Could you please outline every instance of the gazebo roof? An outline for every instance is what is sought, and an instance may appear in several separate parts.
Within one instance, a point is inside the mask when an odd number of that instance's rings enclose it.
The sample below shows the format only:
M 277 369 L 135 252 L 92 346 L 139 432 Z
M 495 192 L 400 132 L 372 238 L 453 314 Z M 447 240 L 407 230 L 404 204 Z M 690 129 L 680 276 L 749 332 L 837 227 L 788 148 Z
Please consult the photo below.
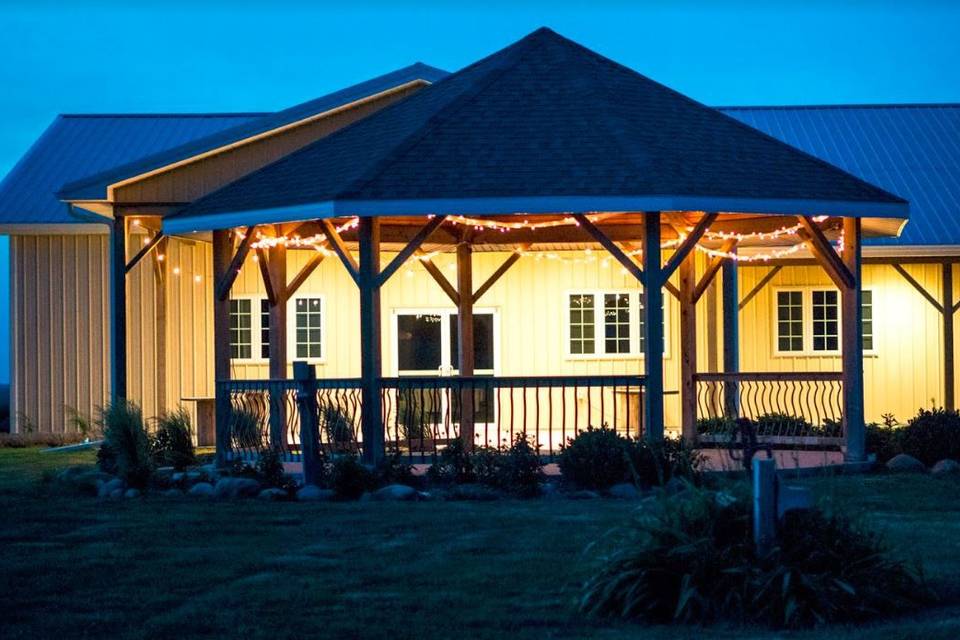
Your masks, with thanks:
M 544 28 L 399 102 L 200 199 L 163 221 L 166 231 L 176 233 L 253 224 L 353 215 L 493 214 L 643 211 L 649 210 L 828 215 L 905 219 L 906 201 L 670 89 Z

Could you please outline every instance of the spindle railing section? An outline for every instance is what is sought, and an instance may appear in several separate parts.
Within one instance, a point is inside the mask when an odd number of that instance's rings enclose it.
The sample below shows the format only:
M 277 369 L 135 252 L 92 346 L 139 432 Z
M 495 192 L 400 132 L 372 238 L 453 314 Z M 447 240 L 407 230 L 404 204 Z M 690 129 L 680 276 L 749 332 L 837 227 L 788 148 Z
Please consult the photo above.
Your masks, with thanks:
M 776 446 L 788 446 L 841 447 L 844 440 L 842 421 L 842 374 L 838 372 L 754 372 L 750 373 L 700 373 L 695 376 L 697 392 L 698 439 L 701 445 L 723 445 L 729 441 L 732 433 L 741 428 L 737 423 L 738 418 L 751 421 L 747 426 L 761 442 Z

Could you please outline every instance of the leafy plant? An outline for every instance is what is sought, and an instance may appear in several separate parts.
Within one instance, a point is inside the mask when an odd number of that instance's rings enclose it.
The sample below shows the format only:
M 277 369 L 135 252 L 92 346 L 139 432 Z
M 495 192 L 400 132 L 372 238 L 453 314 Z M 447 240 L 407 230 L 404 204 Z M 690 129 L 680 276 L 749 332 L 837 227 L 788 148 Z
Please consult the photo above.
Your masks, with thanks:
M 267 447 L 259 452 L 256 467 L 257 475 L 262 483 L 269 487 L 285 487 L 288 483 L 288 477 L 285 473 L 283 464 L 282 451 L 276 447 Z
M 759 435 L 805 436 L 812 435 L 815 430 L 812 424 L 807 420 L 800 416 L 795 416 L 779 412 L 771 412 L 758 416 L 755 421 L 756 432 Z
M 345 455 L 336 459 L 331 466 L 330 483 L 332 489 L 338 498 L 348 500 L 355 500 L 362 496 L 364 492 L 373 486 L 373 474 L 354 455 Z
M 146 485 L 153 470 L 153 461 L 151 441 L 144 427 L 142 413 L 138 406 L 131 402 L 118 401 L 101 409 L 98 424 L 104 435 L 104 441 L 99 450 L 97 457 L 98 465 L 102 471 L 117 475 L 129 485 L 135 487 L 142 487 Z
M 472 483 L 477 481 L 472 457 L 461 439 L 457 438 L 452 440 L 440 453 L 438 457 L 435 457 L 428 473 L 432 480 L 446 482 L 451 482 L 459 484 Z
M 257 414 L 249 410 L 242 408 L 232 408 L 230 412 L 230 425 L 232 437 L 235 446 L 245 449 L 255 449 L 259 448 L 262 442 L 260 420 Z
M 761 624 L 777 628 L 799 628 L 821 623 L 856 621 L 914 608 L 931 596 L 918 574 L 888 555 L 888 551 L 876 535 L 855 526 L 841 516 L 831 516 L 817 510 L 787 512 L 778 545 L 766 556 L 757 556 L 752 542 L 750 501 L 744 497 L 692 488 L 687 491 L 661 500 L 657 508 L 645 510 L 619 540 L 597 574 L 584 587 L 579 608 L 587 614 L 640 620 L 653 623 L 679 622 L 700 624 L 721 621 Z
M 356 441 L 354 427 L 348 416 L 337 407 L 332 405 L 326 404 L 321 407 L 320 412 L 320 424 L 326 437 L 328 442 L 341 445 L 347 444 L 351 444 Z
M 698 450 L 686 445 L 682 438 L 671 438 L 665 437 L 661 442 L 654 442 L 643 440 L 630 441 L 628 451 L 634 483 L 644 486 L 660 486 L 675 478 L 683 478 L 698 484 L 702 473 L 703 456 Z
M 161 415 L 157 420 L 152 444 L 154 461 L 161 466 L 172 466 L 177 470 L 183 470 L 195 462 L 191 420 L 189 415 L 185 409 L 181 407 L 174 411 Z
M 419 485 L 418 478 L 414 475 L 412 467 L 403 461 L 399 452 L 396 452 L 391 455 L 384 458 L 376 467 L 373 472 L 374 478 L 374 484 L 377 486 L 383 486 L 391 484 L 401 484 L 414 487 Z
M 715 416 L 713 417 L 701 418 L 697 420 L 697 433 L 701 435 L 728 435 L 733 431 L 736 425 L 736 421 L 732 418 L 724 416 Z
M 64 409 L 67 416 L 67 422 L 80 436 L 85 441 L 95 434 L 95 426 L 90 418 L 73 407 L 68 405 L 64 405 Z
M 564 479 L 586 489 L 605 489 L 615 484 L 628 480 L 630 476 L 630 457 L 631 441 L 604 426 L 599 428 L 589 427 L 563 445 L 558 462 Z
M 917 415 L 910 420 L 899 436 L 899 442 L 902 452 L 912 456 L 929 466 L 944 458 L 960 459 L 960 413 L 954 410 L 936 408 L 931 410 L 921 409 Z
M 892 426 L 887 423 L 883 424 L 870 423 L 865 426 L 865 440 L 866 452 L 875 454 L 878 463 L 884 463 L 902 452 L 901 443 L 902 428 Z
M 525 433 L 519 433 L 512 444 L 502 455 L 498 476 L 498 483 L 504 489 L 520 497 L 533 497 L 539 495 L 544 478 L 544 474 L 539 454 L 539 446 L 532 443 Z

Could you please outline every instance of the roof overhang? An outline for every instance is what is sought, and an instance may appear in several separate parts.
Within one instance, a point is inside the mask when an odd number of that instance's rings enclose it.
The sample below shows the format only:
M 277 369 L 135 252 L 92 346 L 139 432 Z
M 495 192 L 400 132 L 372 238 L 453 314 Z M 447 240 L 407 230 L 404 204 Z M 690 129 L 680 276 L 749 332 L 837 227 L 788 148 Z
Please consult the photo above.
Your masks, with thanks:
M 246 210 L 187 216 L 174 215 L 163 220 L 165 233 L 188 233 L 255 225 L 350 216 L 361 216 L 490 215 L 550 214 L 655 211 L 710 211 L 724 213 L 768 215 L 820 215 L 863 218 L 866 235 L 897 236 L 907 221 L 909 210 L 908 203 L 877 203 L 788 199 L 765 199 L 697 196 L 640 195 L 636 196 L 568 196 L 465 198 L 411 200 L 336 200 L 314 203 L 284 205 L 266 209 Z

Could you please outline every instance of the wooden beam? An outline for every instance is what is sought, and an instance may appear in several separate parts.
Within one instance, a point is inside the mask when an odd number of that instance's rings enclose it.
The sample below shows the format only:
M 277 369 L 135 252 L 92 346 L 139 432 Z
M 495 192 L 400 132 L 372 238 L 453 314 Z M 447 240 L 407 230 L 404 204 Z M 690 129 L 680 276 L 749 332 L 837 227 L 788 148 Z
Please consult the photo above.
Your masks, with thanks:
M 679 264 L 679 275 L 681 299 L 680 306 L 680 360 L 681 430 L 683 439 L 689 444 L 694 445 L 697 439 L 697 393 L 695 375 L 697 371 L 697 329 L 695 292 L 696 284 L 694 256 L 688 251 L 685 259 Z
M 841 305 L 841 351 L 844 436 L 846 442 L 845 461 L 858 463 L 866 460 L 865 439 L 862 305 L 861 270 L 861 220 L 857 218 L 843 218 L 844 244 L 842 258 L 842 265 L 851 278 L 851 286 L 840 289 Z
M 949 264 L 942 265 L 943 333 L 944 355 L 943 367 L 944 379 L 944 408 L 951 411 L 955 409 L 955 355 L 954 320 L 955 306 L 953 300 L 954 295 L 953 288 L 953 267 Z
M 231 261 L 227 271 L 216 279 L 217 284 L 216 289 L 216 298 L 221 301 L 227 299 L 231 289 L 249 252 L 255 230 L 255 226 L 251 225 L 247 229 Z
M 678 247 L 667 263 L 662 270 L 664 282 L 672 275 L 691 252 L 702 238 L 704 234 L 718 216 L 716 213 L 704 214 L 691 231 Z
M 716 274 L 728 259 L 721 256 L 714 255 L 711 259 L 695 288 L 693 295 L 693 299 L 694 303 L 698 302 L 713 280 Z M 721 246 L 719 250 L 723 253 L 729 253 L 736 247 L 737 239 L 727 239 Z
M 359 270 L 357 262 L 350 251 L 346 246 L 342 238 L 329 219 L 321 219 L 319 222 L 327 238 L 327 241 L 333 250 L 338 256 L 353 280 L 359 285 Z M 379 241 L 378 243 L 378 257 L 379 255 Z
M 472 246 L 467 242 L 461 242 L 457 247 L 457 282 L 460 301 L 458 307 L 458 336 L 457 347 L 459 376 L 473 377 L 475 368 L 474 317 L 473 309 L 474 303 L 472 276 Z M 474 389 L 467 384 L 461 391 L 460 404 L 461 409 L 460 424 L 460 433 L 464 446 L 468 451 L 472 450 L 474 443 Z
M 136 265 L 154 249 L 165 237 L 162 231 L 158 231 L 150 238 L 147 244 L 143 246 L 137 254 L 126 264 L 125 273 L 129 273 Z
M 261 248 L 257 248 L 256 252 L 258 267 L 265 290 L 268 301 L 271 306 L 277 303 L 277 295 L 270 275 L 269 262 L 266 251 Z
M 782 270 L 783 266 L 781 265 L 777 265 L 772 267 L 768 273 L 755 285 L 739 303 L 738 310 L 742 311 L 751 300 Z
M 503 276 L 522 256 L 522 251 L 526 250 L 527 246 L 525 244 L 520 250 L 513 253 L 490 275 L 482 285 L 473 292 L 473 302 L 475 303 Z
M 680 299 L 680 290 L 668 280 L 664 282 L 663 286 L 679 303 Z M 629 242 L 621 242 L 620 244 L 625 251 L 630 252 L 635 251 L 635 246 Z
M 579 225 L 583 229 L 608 251 L 634 278 L 641 282 L 645 282 L 644 272 L 632 259 L 631 257 L 627 255 L 601 230 L 583 214 L 573 214 Z M 662 282 L 658 276 L 658 284 Z M 659 244 L 657 252 L 659 255 Z
M 361 408 L 361 428 L 363 444 L 363 462 L 374 466 L 383 460 L 385 453 L 385 436 L 382 415 L 381 380 L 382 374 L 381 318 L 380 289 L 378 285 L 380 262 L 380 248 L 379 219 L 375 217 L 360 217 L 358 228 L 359 250 L 360 261 L 357 274 L 360 302 Z
M 848 267 L 844 264 L 815 221 L 810 216 L 797 216 L 802 228 L 797 235 L 802 238 L 807 245 L 813 256 L 821 265 L 840 290 L 848 289 L 854 286 L 855 280 Z
M 459 307 L 460 303 L 460 294 L 447 279 L 436 265 L 431 259 L 421 252 L 417 251 L 420 261 L 423 266 L 454 304 Z M 468 296 L 471 293 L 466 292 Z
M 943 314 L 945 310 L 939 301 L 924 288 L 922 284 L 917 281 L 902 265 L 897 264 L 893 264 L 892 267 L 919 293 L 940 313 Z
M 643 297 L 645 352 L 644 356 L 645 378 L 644 387 L 643 428 L 645 437 L 652 441 L 662 441 L 664 433 L 663 380 L 663 354 L 664 346 L 663 323 L 663 302 L 661 269 L 660 228 L 660 212 L 644 213 L 643 255 L 644 269 L 648 282 L 644 282 Z
M 167 412 L 167 305 L 166 286 L 167 282 L 166 267 L 167 262 L 162 259 L 162 253 L 167 244 L 167 239 L 163 238 L 157 243 L 156 252 L 153 257 L 154 287 L 154 315 L 156 346 L 156 367 L 155 371 L 156 387 L 156 403 L 158 415 Z
M 230 401 L 228 390 L 221 385 L 229 381 L 231 376 L 230 365 L 230 333 L 229 300 L 219 298 L 214 291 L 213 300 L 213 336 L 215 400 L 216 431 L 216 462 L 218 467 L 224 467 L 229 463 L 227 455 L 231 448 Z M 231 230 L 214 230 L 212 240 L 213 281 L 216 282 L 225 277 L 229 269 L 231 249 Z
M 437 215 L 432 218 L 419 231 L 381 272 L 378 277 L 379 278 L 378 285 L 381 286 L 418 250 L 427 238 L 442 224 L 446 217 L 445 215 Z
M 739 360 L 739 301 L 738 262 L 729 258 L 723 261 L 722 270 L 722 305 L 723 355 L 723 372 L 728 373 L 738 373 L 740 369 Z M 739 387 L 736 382 L 726 382 L 723 387 L 724 409 L 724 415 L 735 418 L 739 416 L 740 401 L 739 396 Z M 780 269 L 775 267 L 774 274 Z
M 268 249 L 268 259 L 265 270 L 260 272 L 266 276 L 265 283 L 270 282 L 273 298 L 268 308 L 269 342 L 269 356 L 268 371 L 270 379 L 281 380 L 288 378 L 287 329 L 287 313 L 288 307 L 286 293 L 287 269 L 287 248 L 285 244 L 278 244 Z M 271 446 L 278 447 L 285 446 L 285 427 L 287 423 L 287 408 L 282 396 L 278 397 L 271 393 L 269 412 L 270 440 Z M 260 313 L 260 308 L 253 308 L 253 313 Z
M 325 258 L 325 254 L 317 251 L 310 258 L 304 266 L 296 275 L 286 288 L 286 293 L 288 298 L 292 297 L 295 293 L 322 262 Z
M 110 324 L 109 328 L 111 384 L 110 398 L 112 403 L 125 401 L 127 397 L 127 329 L 126 256 L 127 228 L 126 217 L 115 213 L 110 229 L 109 296 Z

